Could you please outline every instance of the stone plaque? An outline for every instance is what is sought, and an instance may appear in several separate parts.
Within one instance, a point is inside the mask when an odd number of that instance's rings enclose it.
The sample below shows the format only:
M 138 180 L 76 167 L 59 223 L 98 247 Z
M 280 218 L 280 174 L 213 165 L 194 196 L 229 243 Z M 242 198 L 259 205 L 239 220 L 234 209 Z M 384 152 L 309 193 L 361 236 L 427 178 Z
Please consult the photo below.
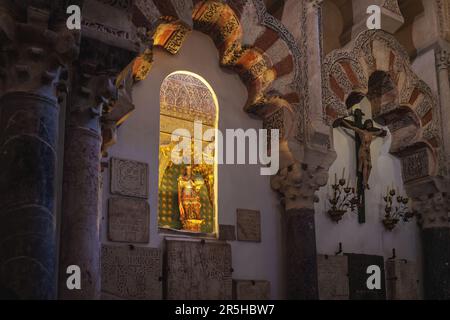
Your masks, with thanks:
M 387 294 L 387 298 L 390 300 L 419 300 L 419 284 L 417 268 L 416 264 L 414 262 L 403 260 L 389 260 L 386 262 Z
M 113 158 L 111 160 L 111 194 L 120 195 L 148 199 L 149 190 L 148 165 L 144 163 L 128 160 Z
M 109 199 L 108 208 L 108 237 L 110 241 L 118 242 L 147 243 L 149 242 L 149 230 L 150 208 L 146 200 L 120 197 L 114 197 Z
M 235 241 L 236 239 L 236 235 L 235 226 L 233 225 L 219 225 L 219 240 L 226 241 Z
M 384 257 L 380 256 L 357 254 L 347 254 L 348 258 L 349 280 L 349 296 L 350 300 L 386 300 L 385 274 L 384 265 Z M 367 281 L 370 275 L 366 273 L 369 266 L 378 266 L 381 271 L 381 290 L 370 290 L 367 286 Z
M 429 166 L 428 153 L 426 149 L 421 149 L 415 153 L 402 157 L 402 173 L 404 181 L 406 182 L 418 179 L 425 177 L 429 174 Z
M 318 276 L 319 298 L 321 300 L 349 300 L 349 290 L 348 267 L 348 260 L 347 256 L 333 256 L 317 255 L 318 269 Z
M 170 300 L 232 300 L 232 275 L 231 252 L 231 247 L 228 243 L 191 240 L 184 240 L 167 238 L 165 241 L 166 254 L 165 273 L 166 274 L 165 293 L 166 298 Z
M 259 211 L 239 209 L 237 211 L 237 237 L 238 241 L 261 242 L 261 217 Z
M 233 299 L 238 300 L 270 300 L 270 282 L 266 281 L 260 281 L 238 280 L 233 280 Z
M 162 299 L 162 284 L 161 280 L 162 274 L 162 266 L 161 253 L 159 249 L 122 246 L 117 246 L 103 245 L 101 256 L 101 271 L 102 291 L 109 296 L 114 296 L 118 298 L 137 300 L 158 300 Z

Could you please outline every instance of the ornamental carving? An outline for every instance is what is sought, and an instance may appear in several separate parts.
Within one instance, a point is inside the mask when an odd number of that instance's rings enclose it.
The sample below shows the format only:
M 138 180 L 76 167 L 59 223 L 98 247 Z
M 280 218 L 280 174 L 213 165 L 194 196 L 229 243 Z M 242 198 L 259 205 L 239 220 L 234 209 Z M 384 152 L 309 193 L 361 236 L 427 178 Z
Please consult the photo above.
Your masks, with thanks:
M 174 74 L 164 81 L 161 88 L 161 99 L 160 104 L 161 110 L 161 114 L 174 117 L 182 116 L 184 120 L 193 121 L 202 121 L 203 124 L 211 126 L 215 125 L 216 112 L 215 108 L 216 104 L 210 90 L 198 79 L 189 75 L 183 74 Z
M 391 151 L 402 157 L 409 148 L 415 149 L 419 145 L 426 146 L 429 151 L 427 154 L 429 163 L 427 175 L 436 175 L 445 172 L 445 164 L 441 156 L 441 133 L 440 120 L 435 113 L 437 102 L 430 88 L 412 71 L 407 52 L 400 45 L 391 35 L 383 31 L 376 31 L 370 30 L 360 34 L 354 41 L 350 48 L 334 51 L 326 57 L 323 66 L 323 103 L 324 107 L 323 113 L 329 124 L 339 117 L 348 116 L 347 104 L 348 98 L 357 93 L 367 97 L 371 102 L 375 119 L 384 123 L 390 127 L 393 132 L 393 147 Z M 373 88 L 374 81 L 380 87 Z M 418 134 L 411 135 L 411 130 Z M 375 74 L 380 81 L 376 81 Z M 407 163 L 409 158 L 403 162 Z

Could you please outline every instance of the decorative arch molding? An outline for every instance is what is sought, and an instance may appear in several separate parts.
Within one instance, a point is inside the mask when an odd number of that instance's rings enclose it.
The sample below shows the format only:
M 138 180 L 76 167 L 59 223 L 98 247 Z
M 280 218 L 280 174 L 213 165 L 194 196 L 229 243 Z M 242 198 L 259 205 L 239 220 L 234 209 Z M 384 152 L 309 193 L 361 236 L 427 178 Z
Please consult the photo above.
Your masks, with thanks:
M 299 77 L 299 51 L 293 39 L 285 28 L 280 28 L 281 23 L 268 23 L 268 13 L 261 13 L 262 1 L 253 1 L 255 6 L 254 11 L 264 15 L 263 20 L 259 22 L 264 25 L 254 40 L 252 44 L 244 44 L 244 29 L 250 31 L 257 26 L 249 27 L 248 16 L 244 19 L 242 10 L 248 1 L 230 1 L 231 5 L 224 1 L 216 0 L 193 1 L 193 6 L 184 6 L 181 13 L 181 9 L 175 10 L 175 6 L 163 5 L 158 0 L 154 2 L 164 16 L 159 19 L 154 30 L 150 47 L 160 47 L 172 54 L 176 54 L 191 30 L 197 30 L 210 36 L 219 52 L 221 66 L 231 69 L 237 72 L 248 89 L 249 97 L 244 110 L 262 118 L 278 110 L 279 106 L 284 106 L 288 103 L 295 103 L 299 101 L 295 83 Z M 271 48 L 279 41 L 284 44 L 285 49 L 275 53 Z M 182 20 L 180 16 L 186 17 L 185 10 L 189 10 L 192 18 L 192 25 Z M 276 83 L 279 78 L 290 79 L 288 86 L 277 86 Z M 135 79 L 142 80 L 148 75 L 148 71 L 135 74 Z M 142 63 L 141 59 L 137 57 L 137 64 Z M 292 48 L 297 54 L 292 55 Z M 135 66 L 136 71 L 141 68 Z M 266 26 L 278 26 L 272 28 Z
M 323 110 L 327 123 L 331 124 L 336 118 L 349 115 L 348 108 L 366 97 L 371 101 L 374 120 L 388 126 L 393 136 L 391 152 L 401 158 L 404 178 L 405 182 L 411 182 L 425 178 L 443 175 L 445 168 L 441 147 L 440 122 L 436 107 L 438 103 L 431 90 L 412 70 L 408 55 L 394 37 L 383 31 L 368 30 L 360 34 L 348 48 L 333 51 L 325 58 L 323 66 L 324 91 Z
M 307 131 L 307 123 L 309 116 L 305 108 L 308 104 L 308 96 L 306 63 L 302 56 L 306 55 L 306 43 L 297 44 L 297 41 L 284 26 L 267 12 L 261 0 L 188 0 L 192 5 L 183 6 L 183 10 L 190 11 L 189 17 L 173 6 L 179 0 L 152 0 L 153 9 L 148 11 L 147 19 L 152 28 L 142 38 L 143 43 L 147 43 L 147 50 L 135 58 L 121 73 L 116 81 L 125 100 L 129 99 L 133 85 L 149 76 L 153 61 L 153 47 L 159 47 L 175 55 L 181 47 L 189 32 L 197 30 L 210 36 L 218 50 L 221 65 L 238 73 L 247 88 L 249 97 L 244 109 L 248 113 L 262 119 L 264 127 L 268 129 L 279 129 L 281 134 L 280 147 L 280 173 L 272 178 L 272 187 L 279 192 L 287 208 L 312 208 L 315 191 L 327 181 L 328 169 L 334 159 L 334 154 L 326 142 L 326 148 L 317 149 L 302 143 Z M 114 144 L 116 136 L 114 122 L 108 122 L 109 126 L 103 125 L 104 146 Z M 306 25 L 306 8 L 304 5 L 301 24 Z M 154 7 L 161 15 L 158 19 L 152 14 Z M 138 27 L 146 27 L 141 22 Z
M 141 35 L 141 41 L 147 49 L 136 57 L 117 77 L 116 84 L 119 88 L 119 101 L 115 108 L 109 108 L 116 114 L 112 118 L 107 112 L 104 116 L 104 150 L 115 142 L 114 121 L 121 125 L 134 108 L 120 106 L 127 100 L 129 105 L 133 85 L 149 76 L 153 61 L 153 49 L 158 46 L 171 54 L 177 54 L 191 30 L 199 31 L 209 36 L 213 41 L 219 53 L 220 65 L 236 72 L 247 87 L 248 99 L 244 109 L 247 113 L 252 114 L 263 120 L 272 129 L 278 129 L 287 134 L 288 130 L 284 130 L 285 121 L 278 121 L 280 110 L 284 110 L 294 118 L 292 105 L 300 102 L 296 84 L 299 71 L 298 65 L 300 53 L 294 39 L 285 28 L 281 28 L 281 23 L 275 23 L 268 13 L 261 9 L 262 2 L 258 0 L 252 1 L 193 0 L 191 5 L 174 7 L 174 1 L 166 1 L 152 0 L 162 16 L 152 22 L 152 31 L 148 30 Z M 245 31 L 257 30 L 258 34 L 250 44 L 244 44 Z M 192 19 L 186 19 L 186 9 Z M 272 50 L 275 45 L 278 50 Z M 276 83 L 280 79 L 280 86 Z M 121 104 L 120 97 L 124 97 Z

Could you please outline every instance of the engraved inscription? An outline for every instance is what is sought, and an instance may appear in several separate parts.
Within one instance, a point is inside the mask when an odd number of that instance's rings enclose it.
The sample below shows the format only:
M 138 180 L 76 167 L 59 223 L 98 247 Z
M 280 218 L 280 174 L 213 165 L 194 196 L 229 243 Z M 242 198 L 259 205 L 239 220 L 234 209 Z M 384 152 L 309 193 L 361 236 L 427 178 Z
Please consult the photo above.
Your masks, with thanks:
M 261 242 L 261 216 L 259 211 L 239 209 L 237 211 L 237 239 L 240 241 Z
M 328 256 L 320 255 L 317 257 L 318 265 L 318 275 L 319 297 L 320 300 L 348 300 L 349 298 L 348 269 L 348 260 L 347 256 Z
M 234 280 L 233 283 L 234 299 L 239 300 L 270 300 L 270 282 L 266 281 L 260 281 L 238 280 Z
M 165 264 L 167 268 L 166 298 L 170 300 L 230 300 L 232 297 L 232 284 L 231 245 L 221 242 L 207 242 L 172 239 L 166 239 L 166 251 L 167 263 Z
M 148 168 L 147 164 L 135 161 L 113 158 L 111 161 L 111 193 L 119 195 L 141 198 L 148 198 Z
M 139 248 L 137 247 L 131 248 L 127 246 L 116 246 L 104 245 L 102 248 L 101 258 L 102 284 L 102 292 L 120 298 L 138 300 L 157 300 L 162 299 L 162 284 L 161 280 L 162 272 L 162 266 L 161 253 L 159 249 L 151 248 Z
M 144 243 L 148 243 L 149 239 L 149 225 L 150 209 L 146 200 L 120 197 L 115 197 L 108 200 L 108 237 L 110 241 L 121 242 Z

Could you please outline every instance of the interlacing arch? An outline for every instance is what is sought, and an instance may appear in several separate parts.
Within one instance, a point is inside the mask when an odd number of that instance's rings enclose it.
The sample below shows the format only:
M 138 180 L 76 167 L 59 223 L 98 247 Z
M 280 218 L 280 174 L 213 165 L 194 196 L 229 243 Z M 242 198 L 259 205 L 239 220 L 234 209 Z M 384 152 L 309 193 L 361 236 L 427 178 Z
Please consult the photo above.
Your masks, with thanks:
M 270 56 L 265 53 L 268 48 L 264 43 L 272 44 L 280 38 L 275 31 L 268 29 L 256 40 L 256 44 L 260 43 L 261 47 L 243 44 L 243 30 L 239 17 L 229 5 L 218 0 L 197 1 L 192 12 L 192 28 L 176 17 L 168 16 L 162 17 L 152 36 L 152 42 L 149 49 L 135 59 L 122 73 L 118 78 L 118 84 L 123 81 L 127 74 L 131 70 L 135 81 L 144 80 L 149 74 L 153 60 L 152 47 L 160 47 L 172 54 L 177 54 L 187 36 L 192 29 L 208 35 L 213 41 L 219 53 L 221 66 L 233 70 L 240 76 L 248 91 L 248 100 L 244 108 L 246 112 L 254 114 L 263 119 L 281 108 L 289 108 L 291 103 L 299 102 L 298 94 L 293 90 L 287 93 L 281 93 L 271 87 L 277 78 L 293 72 L 294 67 L 292 55 L 288 51 L 285 58 L 273 65 Z
M 391 152 L 403 160 L 403 173 L 406 181 L 441 174 L 445 167 L 444 163 L 441 158 L 440 127 L 439 118 L 436 112 L 436 100 L 430 89 L 412 70 L 408 55 L 393 36 L 383 31 L 377 31 L 369 30 L 362 33 L 355 39 L 350 48 L 332 51 L 325 59 L 323 71 L 324 83 L 324 114 L 330 125 L 336 118 L 349 115 L 348 108 L 366 96 L 371 102 L 373 116 L 376 121 L 389 127 L 393 137 Z M 408 159 L 423 162 L 423 172 L 409 176 L 407 167 L 409 163 Z

